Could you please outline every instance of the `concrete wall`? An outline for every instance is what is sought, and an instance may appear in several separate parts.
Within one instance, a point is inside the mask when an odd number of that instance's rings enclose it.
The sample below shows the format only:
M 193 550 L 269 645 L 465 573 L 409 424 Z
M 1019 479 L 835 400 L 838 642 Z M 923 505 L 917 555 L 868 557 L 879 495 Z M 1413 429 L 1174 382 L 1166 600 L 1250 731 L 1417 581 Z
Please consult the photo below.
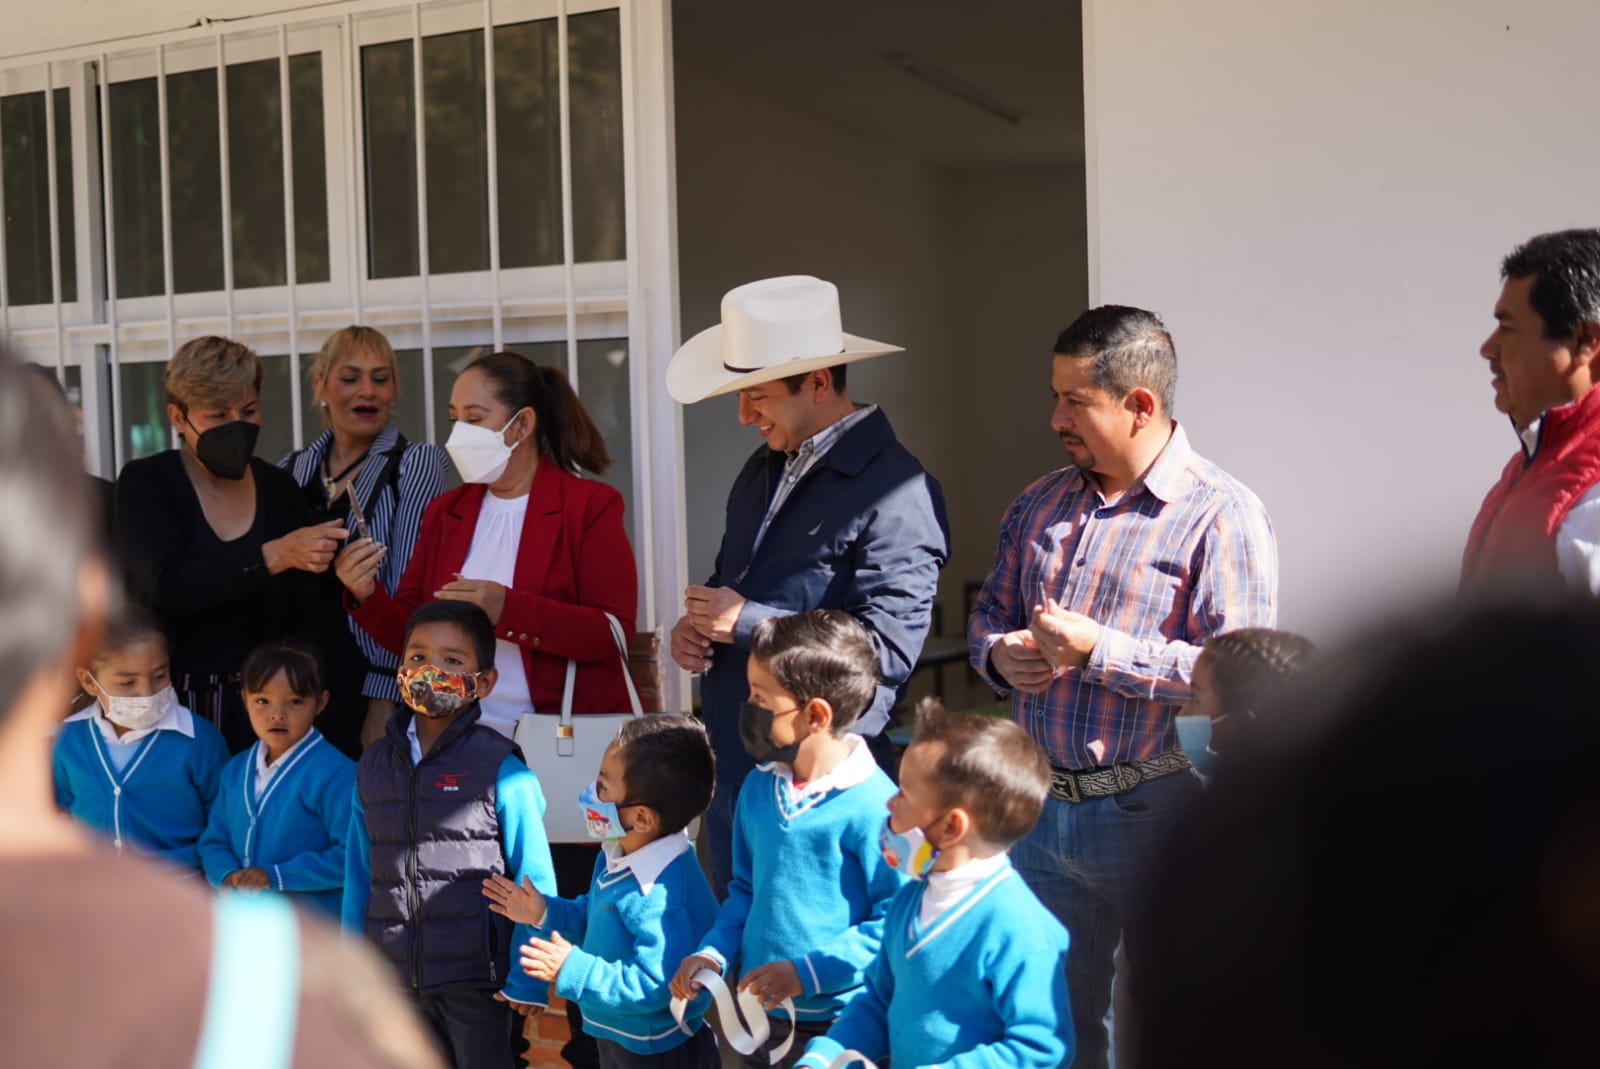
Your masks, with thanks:
M 1086 6 L 1085 47 L 1093 297 L 1160 310 L 1176 336 L 1182 370 L 1178 411 L 1198 448 L 1258 490 L 1274 517 L 1283 556 L 1283 621 L 1325 635 L 1452 584 L 1466 530 L 1479 502 L 1516 445 L 1506 421 L 1494 411 L 1487 367 L 1476 351 L 1491 327 L 1499 258 L 1518 241 L 1539 231 L 1600 222 L 1600 144 L 1593 137 L 1592 43 L 1600 33 L 1600 6 L 1581 0 L 1360 0 L 1331 4 L 1292 0 L 1094 0 Z
M 1068 168 L 967 176 L 946 175 L 845 131 L 754 96 L 680 61 L 676 78 L 680 291 L 684 338 L 716 322 L 721 294 L 744 281 L 780 274 L 810 273 L 839 284 L 846 330 L 906 346 L 906 352 L 851 366 L 851 396 L 882 405 L 903 441 L 942 482 L 950 509 L 955 555 L 943 578 L 946 632 L 960 632 L 963 580 L 983 577 L 992 559 L 996 525 L 1007 503 L 1032 478 L 1061 463 L 1060 449 L 1048 431 L 1048 355 L 1055 332 L 1082 308 L 1085 288 L 1081 173 Z M 721 537 L 726 493 L 738 468 L 761 442 L 753 430 L 738 426 L 734 399 L 719 397 L 684 410 L 689 572 L 697 582 L 709 573 Z

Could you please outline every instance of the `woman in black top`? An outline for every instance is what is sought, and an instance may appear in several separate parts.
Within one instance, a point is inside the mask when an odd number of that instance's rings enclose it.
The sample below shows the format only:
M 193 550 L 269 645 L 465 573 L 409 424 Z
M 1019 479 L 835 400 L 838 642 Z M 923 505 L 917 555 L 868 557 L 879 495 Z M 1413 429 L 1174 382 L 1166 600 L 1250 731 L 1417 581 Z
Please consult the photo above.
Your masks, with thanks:
M 238 671 L 248 651 L 260 642 L 295 633 L 321 646 L 316 594 L 308 573 L 325 572 L 346 531 L 337 521 L 308 526 L 305 500 L 291 476 L 252 455 L 260 423 L 258 396 L 264 372 L 254 351 L 227 338 L 203 337 L 184 344 L 166 367 L 167 414 L 183 443 L 179 448 L 127 463 L 116 482 L 116 532 L 134 593 L 158 614 L 171 645 L 174 686 L 188 709 L 215 722 L 235 753 L 255 740 L 239 694 Z

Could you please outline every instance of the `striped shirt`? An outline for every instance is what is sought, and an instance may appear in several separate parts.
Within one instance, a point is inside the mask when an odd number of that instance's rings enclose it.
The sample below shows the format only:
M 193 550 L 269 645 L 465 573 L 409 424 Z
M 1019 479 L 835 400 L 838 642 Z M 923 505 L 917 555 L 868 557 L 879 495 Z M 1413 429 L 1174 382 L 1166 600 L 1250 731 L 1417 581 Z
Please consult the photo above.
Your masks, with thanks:
M 428 443 L 409 442 L 397 461 L 399 468 L 394 477 L 394 492 L 383 490 L 373 499 L 374 486 L 381 476 L 389 484 L 384 454 L 396 448 L 400 431 L 391 420 L 376 437 L 354 482 L 355 493 L 367 511 L 367 522 L 374 539 L 389 548 L 376 576 L 387 590 L 396 589 L 414 550 L 425 506 L 443 490 L 448 460 L 442 448 Z M 395 674 L 399 659 L 380 645 L 351 619 L 348 623 L 353 636 L 368 661 L 369 669 L 362 691 L 366 697 L 400 700 Z M 325 429 L 309 446 L 286 456 L 278 465 L 291 471 L 296 482 L 304 488 L 321 477 L 321 468 L 332 439 L 332 429 Z
M 796 452 L 788 455 L 782 479 L 771 499 L 762 523 L 755 538 L 754 547 L 759 548 L 766 532 L 776 514 L 799 482 L 843 435 L 877 409 L 877 405 L 861 405 L 849 414 L 806 439 Z
M 967 624 L 972 664 L 1002 695 L 1011 688 L 990 666 L 990 649 L 1005 633 L 1028 628 L 1042 586 L 1064 608 L 1090 617 L 1100 625 L 1099 639 L 1085 666 L 1061 670 L 1044 694 L 1012 694 L 1012 713 L 1057 766 L 1077 770 L 1145 759 L 1177 746 L 1173 713 L 1185 702 L 1200 643 L 1214 634 L 1243 627 L 1273 627 L 1276 619 L 1277 549 L 1269 519 L 1259 499 L 1241 483 L 1193 452 L 1181 427 L 1174 423 L 1171 439 L 1146 474 L 1109 505 L 1094 480 L 1076 467 L 1061 468 L 1035 482 L 1013 503 L 1002 522 L 995 561 Z

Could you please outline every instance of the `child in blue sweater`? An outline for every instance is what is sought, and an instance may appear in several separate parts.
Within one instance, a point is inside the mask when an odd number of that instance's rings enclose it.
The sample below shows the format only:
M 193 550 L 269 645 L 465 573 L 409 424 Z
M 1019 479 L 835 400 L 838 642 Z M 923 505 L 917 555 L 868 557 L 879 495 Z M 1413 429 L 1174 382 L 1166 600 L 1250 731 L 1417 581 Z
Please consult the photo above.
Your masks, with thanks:
M 312 724 L 328 703 L 320 661 L 314 650 L 286 641 L 259 645 L 247 658 L 241 670 L 243 698 L 258 743 L 230 760 L 198 849 L 205 874 L 212 886 L 250 892 L 269 890 L 284 893 L 338 921 L 344 881 L 345 851 L 355 779 L 355 763 L 328 743 Z
M 602 757 L 597 780 L 573 803 L 583 807 L 591 835 L 604 842 L 588 894 L 572 900 L 549 896 L 497 876 L 483 883 L 494 911 L 536 929 L 538 935 L 521 952 L 522 967 L 533 977 L 553 983 L 557 994 L 580 1005 L 585 1031 L 596 1038 L 601 1069 L 720 1069 L 716 1037 L 701 1022 L 704 1008 L 686 1014 L 681 1028 L 670 1013 L 669 972 L 694 949 L 717 915 L 717 905 L 685 829 L 706 809 L 712 793 L 714 760 L 703 724 L 685 715 L 651 715 L 628 720 Z
M 882 948 L 867 974 L 864 993 L 849 1006 L 826 1036 L 811 1041 L 799 1066 L 826 1069 L 845 1051 L 877 1062 L 888 1056 L 894 1066 L 931 1065 L 958 1067 L 1001 1066 L 1044 1069 L 1069 1064 L 1076 1050 L 1064 969 L 1069 935 L 1011 867 L 1005 850 L 1031 830 L 1042 809 L 1051 774 L 1046 758 L 1020 727 L 1008 719 L 947 713 L 930 700 L 919 709 L 916 735 L 901 761 L 899 791 L 890 801 L 881 834 L 884 858 L 912 879 L 890 904 Z
M 511 947 L 525 945 L 533 933 L 493 914 L 481 891 L 482 881 L 495 874 L 528 881 L 544 894 L 555 894 L 555 877 L 543 821 L 545 803 L 540 784 L 510 739 L 479 721 L 479 702 L 496 684 L 494 627 L 484 609 L 466 600 L 441 600 L 422 604 L 408 619 L 397 676 L 404 705 L 387 724 L 386 736 L 370 745 L 359 760 L 347 848 L 342 920 L 346 929 L 363 932 L 395 968 L 436 1037 L 448 1064 L 461 1069 L 514 1069 L 516 1024 L 547 1005 L 547 985 L 511 967 Z
M 700 989 L 694 975 L 705 968 L 728 977 L 742 971 L 737 987 L 759 997 L 772 1019 L 772 1036 L 742 1063 L 749 1066 L 793 1065 L 804 1039 L 822 1034 L 857 993 L 882 937 L 885 910 L 904 879 L 883 858 L 877 844 L 884 806 L 896 789 L 874 760 L 863 738 L 847 730 L 873 698 L 877 682 L 876 657 L 867 633 L 851 615 L 833 609 L 765 620 L 753 630 L 747 672 L 751 700 L 741 710 L 741 734 L 746 747 L 759 763 L 742 784 L 735 808 L 730 886 L 715 923 L 698 952 L 683 961 L 672 983 L 672 994 L 689 999 Z M 791 999 L 796 1021 L 792 1035 L 782 1003 Z M 778 1050 L 787 1051 L 776 1063 L 768 1060 Z
M 88 665 L 75 668 L 80 685 L 97 703 L 64 720 L 54 742 L 53 776 L 57 806 L 104 835 L 120 850 L 130 848 L 188 870 L 199 870 L 198 844 L 228 756 L 222 737 L 211 724 L 182 707 L 173 688 L 166 640 L 155 620 L 146 611 L 130 605 L 107 629 L 101 648 Z

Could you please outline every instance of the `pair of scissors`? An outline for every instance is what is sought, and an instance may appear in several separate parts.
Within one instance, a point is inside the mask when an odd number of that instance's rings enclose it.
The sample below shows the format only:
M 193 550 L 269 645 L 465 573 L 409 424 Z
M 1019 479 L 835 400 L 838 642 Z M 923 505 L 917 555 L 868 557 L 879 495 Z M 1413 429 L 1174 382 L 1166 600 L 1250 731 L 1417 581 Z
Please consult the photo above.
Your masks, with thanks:
M 354 521 L 358 537 L 371 540 L 377 545 L 376 541 L 372 536 L 356 492 L 353 479 L 346 484 L 345 493 L 349 500 L 350 508 L 350 517 Z

